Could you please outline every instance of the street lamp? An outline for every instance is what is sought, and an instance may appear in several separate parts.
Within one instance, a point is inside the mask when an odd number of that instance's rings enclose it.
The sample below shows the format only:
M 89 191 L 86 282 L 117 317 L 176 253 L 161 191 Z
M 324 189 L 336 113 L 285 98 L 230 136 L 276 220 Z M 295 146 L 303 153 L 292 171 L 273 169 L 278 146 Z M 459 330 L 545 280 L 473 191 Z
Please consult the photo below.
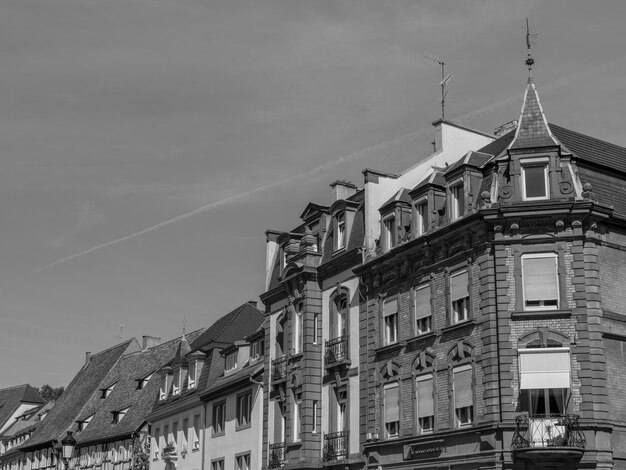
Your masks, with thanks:
M 72 431 L 67 431 L 66 437 L 61 440 L 61 454 L 64 464 L 66 470 L 68 470 L 69 459 L 70 461 L 72 459 L 76 443 L 76 440 L 72 436 Z

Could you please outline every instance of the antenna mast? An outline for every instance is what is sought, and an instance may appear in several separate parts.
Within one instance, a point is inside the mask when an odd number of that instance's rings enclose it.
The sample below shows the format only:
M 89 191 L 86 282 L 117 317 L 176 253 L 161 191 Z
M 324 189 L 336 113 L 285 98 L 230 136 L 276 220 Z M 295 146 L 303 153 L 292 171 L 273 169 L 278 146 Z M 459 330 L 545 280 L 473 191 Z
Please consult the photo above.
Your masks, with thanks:
M 529 79 L 533 78 L 532 77 L 532 68 L 534 63 L 534 59 L 531 54 L 531 47 L 535 44 L 535 40 L 538 34 L 530 34 L 529 21 L 526 17 L 526 35 L 527 57 L 525 64 L 527 65 L 529 73 Z
M 438 64 L 441 68 L 441 80 L 440 84 L 441 88 L 441 119 L 444 120 L 445 118 L 445 99 L 447 95 L 446 85 L 448 81 L 452 78 L 453 74 L 446 75 L 445 70 L 446 63 L 442 59 L 434 57 L 429 55 L 425 55 L 426 60 Z

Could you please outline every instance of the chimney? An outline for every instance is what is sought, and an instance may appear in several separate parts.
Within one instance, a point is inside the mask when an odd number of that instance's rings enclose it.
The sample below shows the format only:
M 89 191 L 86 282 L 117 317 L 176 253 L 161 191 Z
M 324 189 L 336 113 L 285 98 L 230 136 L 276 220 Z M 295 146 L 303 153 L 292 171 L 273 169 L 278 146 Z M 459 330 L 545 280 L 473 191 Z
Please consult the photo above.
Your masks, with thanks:
M 89 364 L 91 355 L 91 351 L 90 353 L 89 351 L 85 353 L 85 365 Z
M 517 128 L 518 122 L 517 120 L 512 120 L 494 129 L 494 135 L 498 138 L 513 130 Z
M 333 202 L 339 200 L 346 199 L 355 194 L 358 188 L 352 183 L 344 180 L 338 180 L 330 184 L 333 194 Z
M 257 301 L 255 300 L 248 300 L 247 303 L 248 304 L 252 306 L 253 307 L 257 308 Z
M 142 350 L 145 350 L 152 347 L 160 344 L 161 342 L 161 338 L 153 336 L 149 336 L 146 335 L 142 336 Z

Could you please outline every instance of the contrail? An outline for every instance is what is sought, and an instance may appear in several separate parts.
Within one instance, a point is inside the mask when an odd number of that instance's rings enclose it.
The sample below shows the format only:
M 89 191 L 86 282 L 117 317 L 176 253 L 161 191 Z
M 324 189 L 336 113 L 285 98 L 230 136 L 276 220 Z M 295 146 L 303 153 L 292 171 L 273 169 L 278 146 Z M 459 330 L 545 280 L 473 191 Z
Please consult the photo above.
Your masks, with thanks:
M 124 236 L 57 260 L 32 271 L 37 273 L 52 267 L 98 250 L 132 239 L 169 225 L 235 201 L 246 198 L 260 192 L 306 177 L 322 172 L 340 164 L 364 157 L 374 152 L 380 152 L 388 147 L 404 143 L 429 133 L 431 129 L 422 129 L 382 143 L 367 147 L 312 169 L 253 189 L 248 191 L 227 197 L 134 233 Z M 540 88 L 546 91 L 553 90 L 570 83 L 593 72 L 610 68 L 622 62 L 626 59 L 625 55 L 601 65 L 592 67 L 560 78 Z M 516 94 L 490 104 L 481 108 L 454 119 L 462 122 L 491 111 L 520 99 L 520 95 Z
M 134 233 L 124 236 L 57 260 L 51 263 L 35 269 L 33 272 L 37 273 L 52 267 L 98 250 L 135 238 L 161 228 L 238 200 L 247 198 L 255 194 L 293 181 L 302 178 L 311 176 L 329 169 L 340 164 L 364 157 L 374 152 L 378 152 L 382 151 L 388 147 L 397 145 L 414 139 L 422 135 L 427 135 L 429 129 L 422 129 L 373 146 L 367 147 L 302 173 L 297 174 L 253 189 L 248 191 L 230 196 L 193 210 Z

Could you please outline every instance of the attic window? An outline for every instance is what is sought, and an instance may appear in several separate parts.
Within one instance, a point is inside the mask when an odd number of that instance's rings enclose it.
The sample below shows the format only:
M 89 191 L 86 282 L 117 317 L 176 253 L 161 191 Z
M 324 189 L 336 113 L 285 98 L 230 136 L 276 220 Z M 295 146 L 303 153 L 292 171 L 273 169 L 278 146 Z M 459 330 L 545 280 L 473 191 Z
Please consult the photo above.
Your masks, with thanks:
M 195 360 L 189 363 L 189 364 L 187 380 L 187 385 L 188 389 L 191 389 L 196 388 L 197 378 L 197 360 Z
M 111 412 L 113 417 L 112 422 L 113 424 L 117 424 L 121 421 L 128 411 L 130 407 L 120 410 Z
M 79 432 L 84 430 L 94 417 L 95 413 L 82 420 L 76 421 L 77 425 L 77 429 Z
M 181 391 L 181 370 L 182 369 L 178 368 L 174 371 L 173 381 L 172 394 L 175 395 L 180 395 Z
M 101 393 L 101 399 L 104 399 L 108 397 L 114 388 L 116 384 L 117 383 L 115 383 L 106 388 L 100 389 Z
M 154 374 L 149 374 L 149 375 L 145 377 L 140 379 L 136 379 L 137 383 L 137 390 L 141 390 L 145 387 L 152 376 Z
M 464 215 L 464 208 L 465 204 L 464 199 L 464 188 L 462 180 L 458 181 L 460 182 L 453 184 L 450 189 L 451 195 L 451 212 L 452 220 L 456 220 Z
M 383 235 L 384 251 L 387 252 L 395 246 L 397 237 L 396 234 L 396 223 L 394 215 L 388 217 L 383 220 L 383 228 L 384 230 Z
M 263 356 L 264 352 L 264 340 L 262 339 L 258 339 L 251 342 L 250 350 L 251 348 L 250 358 L 254 360 L 262 356 Z
M 229 354 L 225 357 L 225 372 L 229 372 L 233 370 L 237 367 L 237 351 L 236 351 Z
M 523 200 L 540 200 L 549 198 L 548 171 L 548 158 L 520 159 L 521 168 Z
M 345 212 L 341 212 L 337 213 L 336 218 L 336 223 L 335 246 L 336 251 L 345 247 L 346 231 L 346 227 Z

